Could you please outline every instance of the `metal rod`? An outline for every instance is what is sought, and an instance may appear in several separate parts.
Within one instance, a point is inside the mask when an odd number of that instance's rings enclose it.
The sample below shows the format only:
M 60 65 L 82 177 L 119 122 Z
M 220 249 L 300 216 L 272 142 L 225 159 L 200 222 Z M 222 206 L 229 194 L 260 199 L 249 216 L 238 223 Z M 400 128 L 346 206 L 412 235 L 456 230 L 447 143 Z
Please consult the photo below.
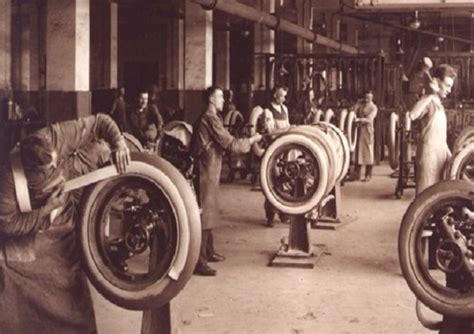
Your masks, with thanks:
M 450 35 L 423 30 L 418 29 L 414 29 L 409 27 L 393 23 L 386 22 L 382 22 L 377 20 L 361 17 L 357 15 L 342 12 L 338 15 L 349 17 L 354 19 L 384 26 L 388 26 L 394 28 L 401 29 L 421 34 L 437 37 L 442 37 L 448 40 L 456 41 L 472 45 L 474 41 Z
M 227 0 L 223 1 L 215 0 L 189 0 L 194 3 L 199 4 L 204 8 L 212 10 L 216 9 L 254 22 L 264 24 L 273 29 L 277 29 L 305 39 L 310 42 L 325 46 L 334 49 L 351 54 L 364 53 L 356 47 L 343 43 L 334 40 L 318 34 L 301 26 L 280 18 L 274 14 L 265 12 L 240 3 L 235 0 Z

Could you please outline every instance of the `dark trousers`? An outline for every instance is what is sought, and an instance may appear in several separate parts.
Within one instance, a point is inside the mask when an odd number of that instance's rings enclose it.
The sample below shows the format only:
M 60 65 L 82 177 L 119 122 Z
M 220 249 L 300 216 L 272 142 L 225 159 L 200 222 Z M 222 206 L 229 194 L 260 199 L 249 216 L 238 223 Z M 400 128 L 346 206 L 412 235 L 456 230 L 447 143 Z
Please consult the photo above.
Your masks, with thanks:
M 199 263 L 202 264 L 206 264 L 208 263 L 208 259 L 215 253 L 212 229 L 204 229 L 206 230 L 202 230 L 201 248 L 200 250 Z
M 270 202 L 266 199 L 265 198 L 264 206 L 265 214 L 267 222 L 273 222 L 275 215 L 276 211 L 275 209 Z

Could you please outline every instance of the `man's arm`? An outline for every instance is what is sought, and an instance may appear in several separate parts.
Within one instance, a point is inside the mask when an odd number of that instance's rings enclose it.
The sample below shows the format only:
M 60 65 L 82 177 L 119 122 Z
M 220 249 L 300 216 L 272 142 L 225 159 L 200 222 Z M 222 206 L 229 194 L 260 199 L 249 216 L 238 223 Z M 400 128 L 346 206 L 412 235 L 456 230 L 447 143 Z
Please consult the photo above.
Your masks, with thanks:
M 130 160 L 129 151 L 125 142 L 117 125 L 110 116 L 103 114 L 98 114 L 72 121 L 68 121 L 54 124 L 49 127 L 51 136 L 51 140 L 53 147 L 58 153 L 59 157 L 65 157 L 85 144 L 98 139 L 103 139 L 108 142 L 114 152 L 114 160 L 120 173 L 124 172 Z
M 222 122 L 215 114 L 211 116 L 207 117 L 212 137 L 225 149 L 227 149 L 235 153 L 246 153 L 250 151 L 251 145 L 257 142 L 261 139 L 261 135 L 257 134 L 249 138 L 236 138 L 230 134 L 228 130 L 224 126 Z
M 0 180 L 0 236 L 12 237 L 29 235 L 48 228 L 49 226 L 49 214 L 56 208 L 65 203 L 66 195 L 56 190 L 44 206 L 26 213 L 21 213 L 16 199 L 12 173 L 3 168 Z
M 416 102 L 411 111 L 409 111 L 409 115 L 411 120 L 414 121 L 422 118 L 427 112 L 429 108 L 428 108 L 430 104 L 433 100 L 434 95 L 425 95 Z

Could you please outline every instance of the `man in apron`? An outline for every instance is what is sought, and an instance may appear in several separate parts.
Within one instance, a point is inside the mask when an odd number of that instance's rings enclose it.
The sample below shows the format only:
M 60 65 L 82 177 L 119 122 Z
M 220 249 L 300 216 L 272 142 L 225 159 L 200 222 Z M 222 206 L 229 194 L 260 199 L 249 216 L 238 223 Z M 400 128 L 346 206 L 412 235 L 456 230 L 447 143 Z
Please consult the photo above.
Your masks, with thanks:
M 433 80 L 430 86 L 431 91 L 430 94 L 423 96 L 414 106 L 410 113 L 410 118 L 414 121 L 419 119 L 420 129 L 416 155 L 416 165 L 417 169 L 416 178 L 416 194 L 420 193 L 425 189 L 434 184 L 442 180 L 445 166 L 451 155 L 450 151 L 447 144 L 447 119 L 442 100 L 450 93 L 453 86 L 456 75 L 454 68 L 446 64 L 442 64 L 433 70 Z
M 357 104 L 355 108 L 357 116 L 357 122 L 359 127 L 358 132 L 357 150 L 356 159 L 355 174 L 357 179 L 360 179 L 360 175 L 362 166 L 365 165 L 365 179 L 362 180 L 366 182 L 370 180 L 372 176 L 372 172 L 374 161 L 374 120 L 377 114 L 378 110 L 377 106 L 373 103 L 373 93 L 370 91 L 366 93 L 362 102 Z
M 271 125 L 267 127 L 269 132 L 277 130 L 282 130 L 290 127 L 289 116 L 287 107 L 284 103 L 286 99 L 287 91 L 286 87 L 280 86 L 275 86 L 272 91 L 272 101 L 269 106 L 267 110 L 269 110 L 272 115 L 273 121 Z M 266 227 L 274 227 L 274 218 L 276 210 L 267 199 L 265 199 L 264 206 L 265 213 L 266 217 Z M 283 215 L 281 217 L 283 220 L 287 217 Z
M 201 208 L 202 208 L 202 240 L 200 256 L 195 271 L 196 274 L 207 276 L 216 276 L 216 270 L 209 266 L 208 262 L 217 262 L 226 259 L 214 251 L 213 238 L 212 230 L 219 225 L 220 220 L 219 213 L 219 186 L 222 164 L 222 157 L 224 149 L 236 153 L 246 153 L 250 151 L 251 145 L 261 140 L 262 136 L 258 133 L 249 138 L 234 138 L 224 126 L 221 114 L 224 104 L 224 97 L 223 90 L 217 87 L 211 87 L 206 90 L 205 99 L 208 104 L 207 108 L 194 127 L 193 136 L 191 144 L 191 152 L 196 161 L 197 172 L 199 176 L 198 190 Z

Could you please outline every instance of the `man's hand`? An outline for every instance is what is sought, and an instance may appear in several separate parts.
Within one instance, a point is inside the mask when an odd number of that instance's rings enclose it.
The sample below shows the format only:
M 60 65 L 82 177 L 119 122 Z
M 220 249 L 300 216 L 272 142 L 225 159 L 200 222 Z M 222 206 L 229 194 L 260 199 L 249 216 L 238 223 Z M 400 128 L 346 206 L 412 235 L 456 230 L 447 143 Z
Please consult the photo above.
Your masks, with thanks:
M 64 191 L 64 184 L 62 184 L 56 188 L 52 193 L 48 199 L 44 207 L 44 212 L 48 214 L 52 212 L 54 210 L 64 205 L 66 201 L 67 195 Z
M 250 138 L 251 144 L 257 143 L 262 140 L 263 136 L 259 133 L 257 133 Z
M 116 148 L 113 153 L 114 159 L 115 165 L 116 163 L 117 171 L 120 173 L 124 173 L 131 160 L 130 155 L 130 151 L 126 144 L 125 140 L 123 138 L 117 143 Z

